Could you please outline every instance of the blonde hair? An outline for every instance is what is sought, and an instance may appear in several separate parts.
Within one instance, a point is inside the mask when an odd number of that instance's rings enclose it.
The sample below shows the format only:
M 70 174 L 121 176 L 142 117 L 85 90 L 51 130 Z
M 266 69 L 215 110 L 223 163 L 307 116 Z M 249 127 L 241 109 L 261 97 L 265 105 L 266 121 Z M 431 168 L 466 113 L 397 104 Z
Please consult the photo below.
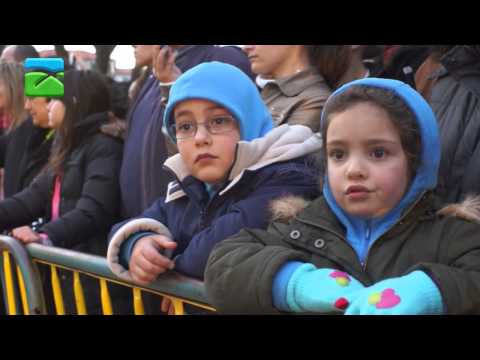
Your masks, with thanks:
M 15 63 L 11 63 L 3 61 L 0 61 L 0 84 L 4 86 L 6 92 L 7 102 L 7 106 L 4 112 L 10 117 L 11 121 L 8 131 L 11 131 L 20 125 L 28 116 L 28 114 L 24 107 L 25 106 L 24 85 L 24 70 L 23 65 Z

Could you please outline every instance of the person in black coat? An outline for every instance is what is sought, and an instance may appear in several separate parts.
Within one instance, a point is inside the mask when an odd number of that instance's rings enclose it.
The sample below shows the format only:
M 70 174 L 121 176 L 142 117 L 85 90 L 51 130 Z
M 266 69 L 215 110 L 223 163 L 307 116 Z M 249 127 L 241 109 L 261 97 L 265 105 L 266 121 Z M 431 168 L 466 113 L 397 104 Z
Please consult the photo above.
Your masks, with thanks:
M 57 132 L 47 170 L 28 187 L 10 198 L 0 202 L 0 231 L 28 224 L 39 217 L 44 217 L 47 222 L 35 231 L 26 225 L 13 231 L 13 236 L 25 244 L 35 242 L 98 255 L 106 255 L 106 235 L 111 226 L 119 219 L 120 205 L 120 193 L 118 179 L 122 154 L 122 142 L 99 131 L 101 125 L 108 121 L 108 111 L 110 107 L 109 89 L 100 75 L 90 71 L 65 71 L 64 83 L 65 93 L 63 98 L 53 99 L 49 104 L 49 125 Z M 100 311 L 99 286 L 96 280 L 84 278 L 82 281 L 89 313 L 96 313 Z M 60 275 L 65 303 L 66 313 L 76 313 L 73 292 L 72 273 L 63 270 Z M 51 302 L 47 307 L 52 308 Z M 47 295 L 52 293 L 47 290 Z
M 439 172 L 439 182 L 438 193 L 446 202 L 460 202 L 469 194 L 480 194 L 480 114 L 479 110 L 480 102 L 480 45 L 460 46 L 445 47 L 440 58 L 441 68 L 432 75 L 436 81 L 431 94 L 430 103 L 438 120 L 441 139 L 442 154 Z
M 48 121 L 48 111 L 47 107 L 50 99 L 43 97 L 32 97 L 25 100 L 25 109 L 30 112 L 30 117 L 10 132 L 0 137 L 0 167 L 4 167 L 4 197 L 7 198 L 26 188 L 39 174 L 45 167 L 49 157 L 54 135 L 54 129 L 49 128 Z

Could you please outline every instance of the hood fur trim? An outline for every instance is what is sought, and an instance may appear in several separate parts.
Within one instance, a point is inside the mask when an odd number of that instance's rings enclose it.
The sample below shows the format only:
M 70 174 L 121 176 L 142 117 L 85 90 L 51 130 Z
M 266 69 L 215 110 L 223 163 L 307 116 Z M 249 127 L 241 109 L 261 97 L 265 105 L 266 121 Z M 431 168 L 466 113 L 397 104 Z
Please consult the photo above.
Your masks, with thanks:
M 299 213 L 305 209 L 310 203 L 310 202 L 301 197 L 297 196 L 290 195 L 290 196 L 283 197 L 272 201 L 270 204 L 270 209 L 272 216 L 272 221 L 281 222 L 285 223 L 292 219 Z
M 465 198 L 461 203 L 451 204 L 443 208 L 437 212 L 437 214 L 447 216 L 452 216 L 469 221 L 475 222 L 480 224 L 480 196 L 476 196 L 470 195 Z

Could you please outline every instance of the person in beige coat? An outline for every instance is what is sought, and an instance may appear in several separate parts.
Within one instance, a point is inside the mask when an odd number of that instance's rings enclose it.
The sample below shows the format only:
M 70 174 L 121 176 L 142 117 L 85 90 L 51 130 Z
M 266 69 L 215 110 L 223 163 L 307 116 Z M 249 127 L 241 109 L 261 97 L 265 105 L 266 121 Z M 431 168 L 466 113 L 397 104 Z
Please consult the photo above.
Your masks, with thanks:
M 349 46 L 299 45 L 245 45 L 243 48 L 250 60 L 253 72 L 257 75 L 257 83 L 262 89 L 262 98 L 270 111 L 276 126 L 287 124 L 293 125 L 298 124 L 308 126 L 315 132 L 319 131 L 321 113 L 326 100 L 333 90 L 337 88 L 340 80 L 348 68 L 351 50 Z

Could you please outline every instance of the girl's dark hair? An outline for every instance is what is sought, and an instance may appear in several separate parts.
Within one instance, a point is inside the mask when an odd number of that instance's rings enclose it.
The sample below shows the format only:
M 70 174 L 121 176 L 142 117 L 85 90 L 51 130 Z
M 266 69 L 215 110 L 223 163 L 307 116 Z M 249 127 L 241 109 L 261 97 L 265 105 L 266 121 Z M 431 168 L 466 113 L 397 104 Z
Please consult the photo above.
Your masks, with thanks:
M 389 90 L 380 88 L 354 85 L 342 93 L 330 99 L 327 103 L 324 110 L 324 121 L 321 129 L 323 141 L 323 154 L 325 163 L 327 158 L 326 154 L 327 132 L 333 114 L 338 114 L 360 103 L 370 103 L 377 106 L 387 112 L 393 124 L 399 133 L 402 147 L 406 154 L 408 161 L 411 178 L 413 178 L 421 162 L 421 140 L 420 131 L 414 114 L 407 104 L 399 97 Z
M 62 124 L 56 132 L 56 137 L 49 163 L 50 168 L 58 175 L 62 173 L 66 158 L 77 145 L 85 138 L 74 129 L 78 123 L 90 115 L 98 113 L 106 112 L 110 110 L 110 94 L 108 86 L 101 74 L 91 71 L 68 70 L 64 74 L 63 85 L 64 83 L 64 97 L 58 98 L 65 106 L 65 116 Z
M 330 88 L 334 90 L 340 85 L 340 81 L 350 66 L 351 58 L 351 46 L 345 45 L 305 45 L 308 55 L 310 63 L 324 78 Z

